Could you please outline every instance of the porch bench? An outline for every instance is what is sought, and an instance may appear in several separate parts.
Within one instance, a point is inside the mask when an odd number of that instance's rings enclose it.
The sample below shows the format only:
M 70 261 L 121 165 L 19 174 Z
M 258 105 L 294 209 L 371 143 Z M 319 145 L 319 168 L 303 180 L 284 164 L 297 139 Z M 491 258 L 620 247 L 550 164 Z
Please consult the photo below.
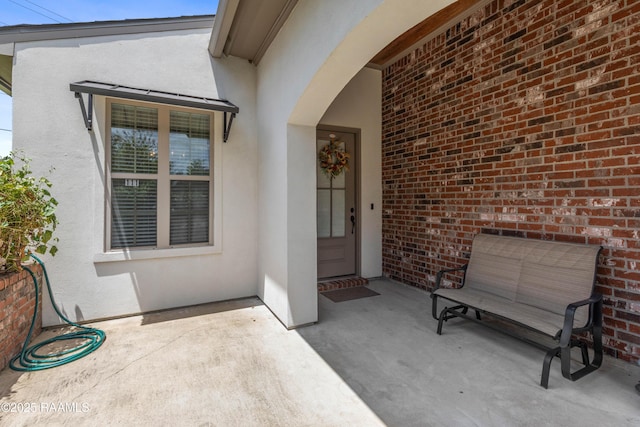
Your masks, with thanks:
M 444 322 L 455 317 L 465 318 L 508 334 L 546 350 L 540 384 L 547 389 L 551 362 L 555 356 L 560 357 L 562 376 L 573 381 L 599 368 L 603 359 L 602 336 L 602 296 L 594 292 L 596 268 L 601 246 L 585 245 L 484 234 L 474 236 L 469 262 L 458 268 L 440 271 L 436 277 L 436 287 L 432 294 L 432 315 L 438 322 L 437 333 L 441 335 Z M 464 271 L 461 286 L 454 288 L 443 287 L 443 276 L 456 271 Z M 583 367 L 571 373 L 571 351 L 573 347 L 580 347 Z M 577 339 L 577 335 L 586 332 L 591 333 L 593 344 L 593 361 L 589 362 L 589 353 L 585 342 Z M 551 346 L 531 337 L 532 333 L 552 338 Z M 455 304 L 450 307 L 445 307 L 438 313 L 438 299 Z M 487 321 L 485 315 L 503 322 Z M 475 311 L 475 316 L 468 314 L 469 310 Z M 508 323 L 517 326 L 507 328 Z

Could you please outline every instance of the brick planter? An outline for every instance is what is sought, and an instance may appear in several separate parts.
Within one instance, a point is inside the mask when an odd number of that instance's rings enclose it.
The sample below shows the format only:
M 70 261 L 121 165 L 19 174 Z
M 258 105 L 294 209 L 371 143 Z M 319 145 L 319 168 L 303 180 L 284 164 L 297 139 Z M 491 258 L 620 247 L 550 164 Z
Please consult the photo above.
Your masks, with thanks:
M 21 351 L 22 346 L 31 324 L 35 302 L 35 289 L 31 275 L 25 270 L 18 273 L 6 274 L 0 274 L 0 370 L 8 366 L 10 359 Z M 42 296 L 43 274 L 42 269 L 38 264 L 29 267 L 36 275 L 38 281 L 40 302 Z M 41 332 L 42 320 L 42 312 L 40 303 L 33 338 Z

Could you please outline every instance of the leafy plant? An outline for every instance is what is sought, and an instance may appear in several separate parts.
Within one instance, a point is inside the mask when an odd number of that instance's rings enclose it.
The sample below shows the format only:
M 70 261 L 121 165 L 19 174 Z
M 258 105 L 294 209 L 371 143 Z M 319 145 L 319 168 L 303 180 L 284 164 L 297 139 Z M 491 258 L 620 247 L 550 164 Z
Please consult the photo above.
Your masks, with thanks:
M 51 195 L 49 191 L 52 185 L 48 179 L 43 177 L 37 178 L 33 177 L 29 165 L 30 160 L 13 152 L 8 156 L 0 159 L 0 272 L 13 272 L 21 270 L 21 262 L 27 259 L 32 252 L 55 255 L 57 248 L 55 244 L 59 240 L 53 237 L 53 233 L 58 223 L 55 212 L 58 203 Z M 19 167 L 16 160 L 20 163 Z

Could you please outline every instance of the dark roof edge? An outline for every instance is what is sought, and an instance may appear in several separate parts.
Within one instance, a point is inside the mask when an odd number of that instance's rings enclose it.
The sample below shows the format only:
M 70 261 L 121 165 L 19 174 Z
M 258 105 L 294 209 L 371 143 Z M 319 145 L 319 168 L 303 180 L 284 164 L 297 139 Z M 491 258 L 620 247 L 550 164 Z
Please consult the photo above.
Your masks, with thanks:
M 86 80 L 70 84 L 70 90 L 77 93 L 84 93 L 149 102 L 161 103 L 216 111 L 220 111 L 232 113 L 239 113 L 239 108 L 228 100 L 202 97 L 150 89 L 143 89 L 109 83 Z
M 168 18 L 134 19 L 63 24 L 23 25 L 0 27 L 0 44 L 8 43 L 38 41 L 45 40 L 66 39 L 127 34 L 134 34 L 195 29 L 212 29 L 215 15 L 201 15 L 199 16 L 191 16 Z

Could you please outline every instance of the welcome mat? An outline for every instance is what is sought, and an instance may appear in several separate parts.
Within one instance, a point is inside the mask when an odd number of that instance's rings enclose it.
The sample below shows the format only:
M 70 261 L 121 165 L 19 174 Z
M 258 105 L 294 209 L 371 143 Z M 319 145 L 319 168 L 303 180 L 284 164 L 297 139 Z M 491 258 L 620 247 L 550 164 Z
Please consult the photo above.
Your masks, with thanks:
M 363 298 L 379 295 L 380 294 L 368 288 L 363 286 L 355 287 L 322 292 L 321 294 L 336 303 L 341 302 Z

